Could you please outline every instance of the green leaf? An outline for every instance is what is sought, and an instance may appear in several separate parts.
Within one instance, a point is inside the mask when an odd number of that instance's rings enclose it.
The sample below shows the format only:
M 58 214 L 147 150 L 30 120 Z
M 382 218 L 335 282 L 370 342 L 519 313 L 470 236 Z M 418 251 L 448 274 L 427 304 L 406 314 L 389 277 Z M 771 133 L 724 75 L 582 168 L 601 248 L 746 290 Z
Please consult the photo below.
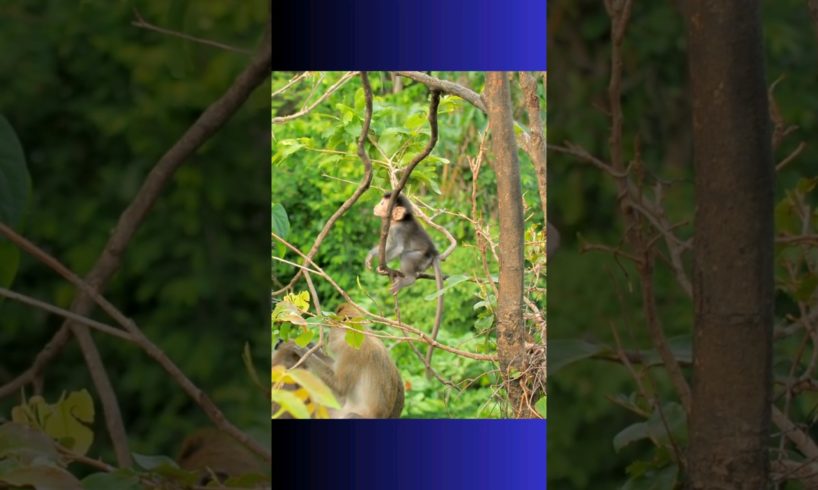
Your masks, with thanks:
M 482 330 L 489 328 L 493 324 L 494 320 L 494 316 L 487 316 L 480 318 L 474 322 L 475 329 Z
M 439 296 L 445 294 L 446 291 L 456 286 L 461 283 L 469 280 L 470 276 L 461 274 L 459 275 L 451 276 L 445 280 L 444 285 L 442 289 L 424 297 L 424 300 L 429 301 L 435 299 Z
M 407 118 L 404 124 L 405 127 L 410 130 L 414 130 L 423 125 L 427 122 L 428 115 L 424 113 L 414 113 Z
M 548 351 L 549 351 L 548 368 L 549 376 L 568 365 L 589 358 L 606 350 L 604 346 L 577 339 L 549 339 Z
M 667 341 L 669 350 L 670 350 L 676 360 L 681 363 L 692 363 L 692 337 L 689 335 L 682 335 L 669 338 Z M 649 366 L 662 364 L 662 359 L 658 352 L 654 350 L 652 350 L 647 353 L 645 360 L 645 364 Z
M 632 443 L 649 437 L 648 424 L 644 422 L 638 422 L 629 426 L 617 433 L 613 440 L 613 446 L 615 451 L 618 452 L 626 446 Z
M 28 205 L 31 188 L 31 183 L 22 147 L 14 130 L 5 117 L 0 114 L 0 221 L 17 230 L 21 227 Z M 18 269 L 20 254 L 18 248 L 0 236 L 0 287 L 7 287 L 11 285 Z
M 315 331 L 306 327 L 299 336 L 294 339 L 294 341 L 299 347 L 304 347 L 310 343 L 314 337 Z
M 63 400 L 54 405 L 52 414 L 45 422 L 44 429 L 47 433 L 67 448 L 81 455 L 85 455 L 93 442 L 93 431 L 86 424 L 92 423 L 94 419 L 94 410 L 93 401 L 87 390 L 84 389 L 76 392 L 72 392 Z
M 282 301 L 277 303 L 272 314 L 272 322 L 288 322 L 297 325 L 307 325 L 307 323 L 301 315 L 301 310 L 294 304 L 286 301 Z
M 679 404 L 671 402 L 663 405 L 662 412 L 654 410 L 646 421 L 633 424 L 620 431 L 613 439 L 614 449 L 618 452 L 625 446 L 642 439 L 649 439 L 658 445 L 665 445 L 670 444 L 669 429 L 674 440 L 678 443 L 686 440 L 686 417 L 683 409 Z
M 22 147 L 13 128 L 4 116 L 0 115 L 0 221 L 14 228 L 18 227 L 22 222 L 28 203 L 31 183 Z
M 543 418 L 547 418 L 547 396 L 542 396 L 535 404 L 535 409 Z
M 356 330 L 347 330 L 345 334 L 345 342 L 356 349 L 360 348 L 364 340 L 365 336 L 364 334 Z
M 82 480 L 82 485 L 85 490 L 108 490 L 112 489 L 131 490 L 142 490 L 137 473 L 130 469 L 118 469 L 109 473 L 96 473 L 88 476 Z
M 132 453 L 133 458 L 135 463 L 144 470 L 151 471 L 164 467 L 179 468 L 176 462 L 167 456 L 161 455 L 145 455 L 137 453 Z
M 276 203 L 272 205 L 271 212 L 271 226 L 274 233 L 284 239 L 286 239 L 289 234 L 291 228 L 286 210 L 281 203 Z
M 273 389 L 271 392 L 271 401 L 276 404 L 280 405 L 281 409 L 280 412 L 285 411 L 289 413 L 294 417 L 298 419 L 310 419 L 310 413 L 303 401 L 301 400 L 290 391 L 282 389 Z
M 289 139 L 287 140 L 282 140 L 278 142 L 278 152 L 281 159 L 288 157 L 304 147 L 304 145 L 293 139 Z
M 673 490 L 676 488 L 678 475 L 678 467 L 674 464 L 658 470 L 651 470 L 638 477 L 628 480 L 621 490 Z

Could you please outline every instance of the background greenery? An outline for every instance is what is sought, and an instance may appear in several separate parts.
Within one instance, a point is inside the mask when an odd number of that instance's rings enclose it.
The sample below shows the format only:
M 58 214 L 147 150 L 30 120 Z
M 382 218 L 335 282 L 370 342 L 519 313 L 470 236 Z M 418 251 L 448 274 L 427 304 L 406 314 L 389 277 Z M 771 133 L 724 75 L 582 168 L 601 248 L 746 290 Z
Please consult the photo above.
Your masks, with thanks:
M 267 2 L 101 1 L 64 2 L 31 0 L 0 5 L 0 45 L 4 46 L 0 62 L 0 108 L 17 132 L 25 150 L 32 179 L 32 200 L 23 233 L 81 275 L 91 269 L 120 213 L 134 195 L 147 172 L 210 102 L 222 94 L 250 57 L 133 27 L 134 7 L 151 23 L 252 51 L 260 40 L 269 6 Z M 222 130 L 179 170 L 127 249 L 122 266 L 107 289 L 106 297 L 134 320 L 239 426 L 269 440 L 268 402 L 248 378 L 240 358 L 247 341 L 261 366 L 267 358 L 268 272 L 269 249 L 263 239 L 268 229 L 269 93 L 260 89 Z M 119 397 L 133 452 L 174 455 L 182 438 L 194 428 L 210 424 L 199 410 L 147 356 L 121 341 L 97 334 L 97 341 Z M 0 305 L 0 384 L 22 371 L 61 324 L 59 319 L 5 300 Z M 47 268 L 24 255 L 13 288 L 67 308 L 74 290 Z M 44 382 L 46 399 L 54 401 L 63 390 L 87 388 L 96 396 L 77 347 L 72 343 L 46 371 Z M 99 406 L 92 453 L 111 460 Z M 18 396 L 0 401 L 0 416 L 8 417 L 10 407 L 20 401 Z
M 359 78 L 354 78 L 308 115 L 273 127 L 272 202 L 284 207 L 292 224 L 288 240 L 302 250 L 308 250 L 328 218 L 354 190 L 364 173 L 356 151 L 364 113 L 364 97 Z M 418 203 L 447 211 L 431 217 L 455 236 L 460 245 L 443 264 L 444 275 L 484 276 L 471 225 L 456 213 L 471 216 L 471 175 L 466 158 L 475 158 L 487 120 L 483 113 L 458 98 L 445 95 L 439 108 L 439 140 L 432 154 L 414 170 L 407 191 Z M 462 385 L 458 390 L 425 377 L 422 364 L 406 344 L 387 341 L 407 386 L 405 418 L 453 418 L 498 417 L 500 413 L 492 400 L 494 377 L 490 363 L 472 361 L 437 350 L 432 363 L 442 376 Z M 385 190 L 391 189 L 385 165 L 375 161 L 372 188 L 337 222 L 317 254 L 316 262 L 365 308 L 392 318 L 395 306 L 388 292 L 388 280 L 362 268 L 366 253 L 377 241 L 380 220 L 372 215 L 372 208 Z M 427 87 L 405 79 L 404 90 L 392 94 L 392 84 L 383 72 L 371 72 L 370 79 L 374 93 L 372 134 L 378 145 L 400 165 L 408 163 L 429 142 Z M 492 328 L 494 299 L 474 283 L 462 282 L 445 292 L 445 317 L 438 337 L 443 343 L 474 352 L 496 352 Z M 401 320 L 430 332 L 436 301 L 423 299 L 434 292 L 434 281 L 421 280 L 399 296 Z M 340 78 L 340 73 L 314 73 L 309 80 L 273 99 L 273 117 L 293 113 L 309 95 L 317 97 Z M 487 162 L 478 178 L 478 211 L 492 226 L 492 239 L 497 240 L 496 201 L 496 180 Z M 533 167 L 520 151 L 527 224 L 543 222 Z M 481 73 L 433 72 L 436 77 L 457 81 L 480 93 L 485 79 Z M 324 309 L 334 310 L 341 298 L 327 282 L 314 279 Z M 273 260 L 273 290 L 288 282 L 293 273 L 292 267 Z M 295 73 L 273 73 L 273 91 L 283 86 Z M 427 227 L 440 252 L 449 246 L 446 237 Z M 273 255 L 298 262 L 296 255 L 273 243 Z M 371 158 L 383 161 L 383 156 L 369 144 Z M 273 325 L 273 343 L 279 338 L 279 325 Z M 516 102 L 519 92 L 516 80 L 512 83 Z M 307 290 L 302 279 L 295 290 Z M 515 118 L 525 113 L 518 109 Z
M 616 245 L 623 233 L 621 219 L 617 216 L 616 191 L 610 178 L 570 157 L 549 152 L 549 218 L 563 231 L 563 249 L 549 264 L 549 355 L 553 363 L 559 339 L 576 338 L 613 345 L 611 330 L 612 318 L 628 348 L 648 349 L 650 345 L 642 316 L 639 283 L 632 269 L 603 254 L 579 252 L 580 239 Z M 626 160 L 632 157 L 637 134 L 647 172 L 675 183 L 665 196 L 670 222 L 693 218 L 693 194 L 688 85 L 683 17 L 673 6 L 681 2 L 636 2 L 623 47 L 624 59 L 623 100 Z M 631 394 L 635 388 L 626 368 L 603 361 L 587 361 L 549 372 L 550 405 L 548 478 L 555 489 L 604 489 L 624 488 L 627 466 L 634 468 L 657 457 L 649 441 L 636 442 L 616 453 L 612 442 L 615 435 L 640 419 L 609 400 L 614 396 Z M 549 92 L 554 98 L 549 116 L 549 142 L 558 144 L 568 140 L 584 145 L 591 153 L 606 157 L 610 123 L 605 111 L 610 60 L 609 19 L 601 2 L 585 0 L 579 2 L 549 1 Z M 800 127 L 776 151 L 775 161 L 783 160 L 803 140 L 808 141 L 805 151 L 776 177 L 779 200 L 801 178 L 818 172 L 818 147 L 809 143 L 817 128 L 818 92 L 814 89 L 818 73 L 816 31 L 811 22 L 805 1 L 762 1 L 768 83 L 783 77 L 773 93 L 784 121 Z M 663 268 L 659 268 L 655 282 L 663 326 L 668 336 L 689 335 L 692 327 L 692 306 Z M 663 370 L 652 371 L 665 400 L 673 398 Z M 779 346 L 777 369 L 788 365 L 780 361 L 791 356 L 798 345 Z M 776 317 L 783 318 L 793 304 L 779 293 Z M 797 409 L 805 416 L 816 407 L 813 399 Z M 684 231 L 690 237 L 690 225 Z

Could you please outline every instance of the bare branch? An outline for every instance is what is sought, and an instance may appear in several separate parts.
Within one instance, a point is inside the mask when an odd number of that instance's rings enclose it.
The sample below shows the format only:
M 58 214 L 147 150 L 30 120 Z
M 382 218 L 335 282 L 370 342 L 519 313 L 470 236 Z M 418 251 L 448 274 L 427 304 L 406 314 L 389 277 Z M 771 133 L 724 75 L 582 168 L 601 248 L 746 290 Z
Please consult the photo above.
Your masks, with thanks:
M 134 7 L 133 12 L 136 19 L 131 24 L 137 27 L 161 33 L 167 35 L 181 38 L 193 42 L 247 55 L 252 54 L 251 50 L 244 49 L 235 47 L 215 41 L 196 37 L 183 33 L 160 27 L 146 22 L 137 9 Z
M 434 91 L 435 90 L 448 94 L 455 95 L 465 100 L 483 112 L 486 112 L 486 107 L 482 98 L 478 93 L 468 88 L 456 83 L 426 75 L 425 73 L 414 71 L 398 71 L 393 72 L 401 76 L 412 79 L 425 85 Z
M 272 124 L 279 124 L 293 120 L 309 113 L 330 96 L 338 90 L 357 74 L 357 72 L 347 72 L 333 85 L 310 105 L 292 114 L 272 118 Z
M 129 342 L 133 342 L 132 336 L 126 332 L 117 328 L 71 312 L 40 300 L 27 296 L 5 288 L 0 288 L 0 296 L 49 312 L 77 322 L 112 336 L 120 338 Z M 1 222 L 0 226 L 5 226 Z

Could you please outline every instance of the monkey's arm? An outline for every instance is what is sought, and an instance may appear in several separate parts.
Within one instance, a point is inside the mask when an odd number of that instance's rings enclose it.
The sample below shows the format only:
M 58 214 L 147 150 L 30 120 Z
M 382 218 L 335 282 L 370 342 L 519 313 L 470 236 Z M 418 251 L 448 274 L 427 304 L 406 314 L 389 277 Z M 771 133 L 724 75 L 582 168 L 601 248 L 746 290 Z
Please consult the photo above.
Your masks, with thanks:
M 386 260 L 387 262 L 393 259 L 397 256 L 400 251 L 396 245 L 394 240 L 390 240 L 388 237 L 386 244 Z M 377 245 L 368 252 L 365 262 L 365 267 L 370 270 L 372 269 L 372 262 L 373 258 L 379 254 L 379 245 Z
M 378 246 L 376 246 L 371 249 L 368 253 L 365 260 L 365 265 L 366 269 L 371 270 L 372 268 L 372 260 L 374 256 L 378 253 Z

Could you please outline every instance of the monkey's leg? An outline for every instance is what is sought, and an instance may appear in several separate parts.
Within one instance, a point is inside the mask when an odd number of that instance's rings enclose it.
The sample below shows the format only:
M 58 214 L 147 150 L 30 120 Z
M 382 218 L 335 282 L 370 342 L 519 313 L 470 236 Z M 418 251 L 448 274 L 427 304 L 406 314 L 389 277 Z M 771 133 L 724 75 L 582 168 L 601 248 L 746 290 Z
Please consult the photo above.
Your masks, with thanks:
M 396 295 L 399 290 L 409 286 L 415 282 L 419 273 L 428 268 L 431 263 L 429 259 L 423 251 L 412 251 L 401 254 L 400 271 L 404 277 L 396 278 L 392 286 L 392 294 Z

